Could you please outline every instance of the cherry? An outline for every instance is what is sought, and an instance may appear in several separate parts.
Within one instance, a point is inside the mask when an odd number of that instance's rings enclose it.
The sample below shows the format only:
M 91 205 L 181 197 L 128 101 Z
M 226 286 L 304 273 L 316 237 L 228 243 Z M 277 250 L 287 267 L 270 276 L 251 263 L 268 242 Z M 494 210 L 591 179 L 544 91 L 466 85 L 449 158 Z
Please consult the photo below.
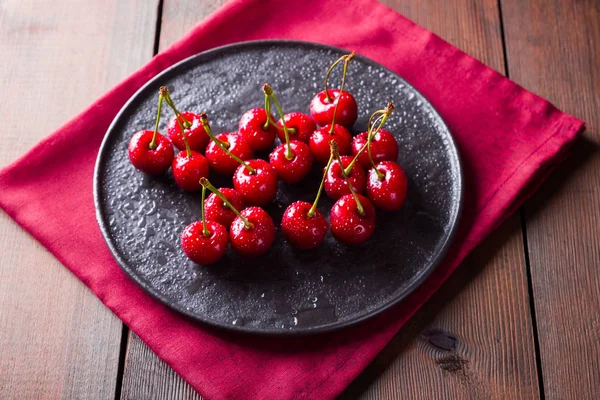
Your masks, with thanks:
M 380 129 L 371 139 L 370 148 L 372 158 L 374 163 L 377 163 L 383 161 L 396 161 L 398 156 L 398 145 L 392 133 L 384 129 Z M 367 144 L 369 132 L 364 132 L 354 137 L 352 144 L 352 154 L 354 155 L 358 154 L 363 147 Z M 367 153 L 363 152 L 358 159 L 361 164 L 366 168 L 372 167 L 372 164 Z
M 324 91 L 318 93 L 312 100 L 310 104 L 310 112 L 315 121 L 321 126 L 331 124 L 337 123 L 349 128 L 356 122 L 358 109 L 356 101 L 350 93 L 344 90 L 344 88 L 347 72 L 348 64 L 355 54 L 353 51 L 352 53 L 341 57 L 330 66 L 326 75 L 324 83 Z M 339 90 L 335 89 L 332 90 L 328 89 L 328 79 L 334 67 L 342 61 L 344 62 L 341 84 Z
M 293 112 L 284 115 L 283 119 L 279 119 L 278 124 L 278 136 L 281 142 L 285 144 L 285 133 L 283 129 L 283 123 L 284 121 L 288 131 L 290 140 L 295 140 L 308 143 L 310 137 L 317 128 L 316 124 L 310 116 L 299 112 Z
M 338 159 L 333 161 L 326 175 L 324 186 L 326 194 L 332 199 L 336 200 L 347 194 L 351 193 L 349 186 L 350 183 L 355 192 L 360 193 L 364 192 L 366 184 L 366 174 L 362 166 L 358 163 L 352 163 L 354 157 L 348 156 L 343 156 Z
M 226 228 L 222 225 L 216 222 L 207 222 L 205 215 L 205 209 L 204 202 L 206 191 L 206 187 L 202 186 L 202 221 L 196 221 L 186 227 L 182 233 L 181 238 L 181 247 L 189 259 L 199 264 L 211 264 L 216 262 L 224 256 L 228 246 L 228 234 Z
M 182 112 L 179 117 L 184 127 L 186 121 L 190 124 L 188 128 L 184 130 L 191 150 L 201 153 L 205 151 L 207 145 L 210 140 L 203 127 L 199 115 L 191 112 Z M 177 116 L 173 116 L 169 121 L 167 126 L 167 130 L 169 137 L 175 146 L 180 150 L 185 150 L 185 145 L 181 129 L 177 121 Z
M 402 168 L 397 163 L 390 161 L 384 161 L 369 170 L 366 192 L 368 198 L 373 202 L 376 207 L 386 211 L 395 211 L 400 209 L 405 201 L 407 190 L 407 178 Z
M 170 166 L 174 156 L 174 151 L 170 140 L 158 132 L 158 127 L 160 120 L 162 104 L 164 99 L 162 91 L 159 91 L 159 99 L 155 127 L 154 131 L 148 130 L 137 132 L 130 140 L 128 147 L 128 154 L 131 162 L 134 167 L 148 174 L 160 174 L 165 172 Z
M 198 190 L 202 187 L 199 183 L 200 178 L 209 176 L 209 168 L 208 163 L 205 157 L 196 151 L 190 151 L 184 150 L 177 155 L 172 163 L 172 171 L 175 181 L 180 188 L 186 191 L 194 191 Z
M 251 158 L 254 155 L 250 146 L 243 137 L 235 133 L 222 133 L 216 137 L 212 134 L 207 115 L 204 111 L 201 115 L 201 121 L 204 128 L 211 141 L 208 145 L 205 154 L 211 168 L 218 173 L 225 175 L 230 175 L 234 173 L 240 163 Z
M 215 193 L 211 193 L 205 201 L 206 216 L 207 220 L 216 222 L 228 228 L 229 228 L 236 215 L 234 211 L 220 198 Z M 242 197 L 235 189 L 229 188 L 221 188 L 220 191 L 227 200 L 237 209 L 243 209 L 245 206 Z
M 145 130 L 136 133 L 131 139 L 128 146 L 128 152 L 131 163 L 136 168 L 148 174 L 154 175 L 164 173 L 170 166 L 174 156 L 174 152 L 172 144 L 170 140 L 161 134 L 149 130 Z
M 331 123 L 334 117 L 334 113 L 337 106 L 336 122 L 348 128 L 353 126 L 357 118 L 358 108 L 356 101 L 352 95 L 346 91 L 341 91 L 337 89 L 328 89 L 328 92 L 323 91 L 319 92 L 311 101 L 310 106 L 310 112 L 317 124 L 323 126 Z
M 270 155 L 270 161 L 283 181 L 291 184 L 298 182 L 307 176 L 312 166 L 313 157 L 309 148 L 304 142 L 296 141 L 290 141 L 290 136 L 285 117 L 277 98 L 268 84 L 264 84 L 263 89 L 266 96 L 266 103 L 273 101 L 280 116 L 280 121 L 282 121 L 282 126 L 284 138 L 283 143 L 274 150 Z
M 207 222 L 207 226 L 208 236 L 204 236 L 202 222 L 196 221 L 187 226 L 184 230 L 181 236 L 181 247 L 189 259 L 196 263 L 206 265 L 214 263 L 220 260 L 226 252 L 228 245 L 228 233 L 224 226 L 215 222 Z
M 261 159 L 255 159 L 244 162 L 244 160 L 233 175 L 233 184 L 236 191 L 240 193 L 245 203 L 252 205 L 263 206 L 269 203 L 274 199 L 277 192 L 277 172 L 273 166 L 267 162 Z
M 329 156 L 329 143 L 332 139 L 336 141 L 339 149 L 339 153 L 343 155 L 349 154 L 351 150 L 352 137 L 349 131 L 341 125 L 333 124 L 335 125 L 326 125 L 316 130 L 310 137 L 309 144 L 310 149 L 316 161 L 321 164 L 325 164 Z
M 336 141 L 331 141 L 331 152 L 329 160 L 324 172 L 323 177 L 313 204 L 302 201 L 297 201 L 288 206 L 283 215 L 281 226 L 283 234 L 294 247 L 304 250 L 313 249 L 323 242 L 329 228 L 329 226 L 323 214 L 317 209 L 317 205 L 323 190 L 325 179 L 333 160 L 335 153 L 336 145 Z
M 249 144 L 253 151 L 259 151 L 271 149 L 278 131 L 277 125 L 273 123 L 273 116 L 267 113 L 266 109 L 260 108 L 253 108 L 242 115 L 239 124 L 239 135 L 243 137 Z
M 275 148 L 270 155 L 270 162 L 275 168 L 279 177 L 285 182 L 289 184 L 297 183 L 306 177 L 310 172 L 313 161 L 313 156 L 308 145 L 303 142 L 292 140 L 289 144 L 292 154 L 292 159 L 286 159 L 286 145 L 282 144 Z
M 338 199 L 330 211 L 330 221 L 333 236 L 339 241 L 347 245 L 357 245 L 363 243 L 372 236 L 375 228 L 375 208 L 367 198 L 358 194 L 348 194 Z
M 263 209 L 259 207 L 250 207 L 243 210 L 240 214 L 232 223 L 230 229 L 230 239 L 233 249 L 238 253 L 247 257 L 257 257 L 267 252 L 271 247 L 275 240 L 275 226 L 269 214 Z
M 296 201 L 288 206 L 283 215 L 281 226 L 283 234 L 294 247 L 303 250 L 307 250 L 315 248 L 322 243 L 327 233 L 329 226 L 323 214 L 317 208 L 310 214 L 312 207 L 311 203 L 303 201 Z

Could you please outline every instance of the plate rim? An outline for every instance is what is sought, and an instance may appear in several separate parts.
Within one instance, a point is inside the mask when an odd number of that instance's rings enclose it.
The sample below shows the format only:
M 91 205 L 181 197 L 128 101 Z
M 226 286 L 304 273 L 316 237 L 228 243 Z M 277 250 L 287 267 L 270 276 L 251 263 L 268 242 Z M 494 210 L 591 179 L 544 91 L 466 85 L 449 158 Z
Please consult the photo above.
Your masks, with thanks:
M 281 336 L 290 337 L 305 336 L 335 331 L 354 326 L 372 318 L 399 304 L 423 284 L 440 265 L 453 242 L 458 228 L 464 205 L 464 173 L 460 153 L 452 132 L 445 120 L 427 98 L 411 84 L 398 74 L 385 66 L 358 53 L 355 57 L 365 63 L 378 68 L 382 68 L 400 79 L 401 83 L 408 87 L 425 103 L 430 107 L 435 119 L 440 120 L 447 132 L 449 146 L 454 154 L 453 161 L 457 169 L 455 184 L 458 192 L 458 198 L 456 210 L 450 223 L 451 228 L 435 258 L 429 264 L 429 268 L 408 286 L 400 295 L 393 297 L 391 301 L 372 309 L 357 317 L 341 322 L 336 322 L 305 328 L 283 329 L 279 331 L 270 331 L 238 325 L 226 325 L 203 319 L 183 307 L 178 305 L 146 283 L 144 279 L 130 271 L 125 260 L 110 239 L 109 227 L 101 210 L 101 197 L 102 189 L 100 183 L 106 151 L 113 131 L 126 110 L 139 94 L 176 69 L 195 63 L 200 59 L 213 57 L 217 53 L 225 52 L 236 49 L 259 46 L 307 46 L 319 49 L 345 53 L 347 49 L 315 42 L 281 39 L 263 39 L 237 42 L 216 47 L 194 54 L 179 61 L 158 73 L 144 83 L 127 101 L 121 108 L 112 121 L 103 137 L 95 163 L 93 178 L 93 195 L 96 219 L 103 237 L 113 257 L 123 272 L 144 291 L 163 304 L 186 317 L 207 327 L 231 332 L 263 336 Z

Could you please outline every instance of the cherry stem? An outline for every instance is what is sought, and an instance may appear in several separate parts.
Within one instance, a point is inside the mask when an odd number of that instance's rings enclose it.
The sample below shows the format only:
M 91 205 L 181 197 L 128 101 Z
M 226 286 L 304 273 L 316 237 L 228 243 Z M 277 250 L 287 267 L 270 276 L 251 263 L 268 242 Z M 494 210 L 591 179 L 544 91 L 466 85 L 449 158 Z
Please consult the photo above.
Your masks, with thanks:
M 207 115 L 204 111 L 201 116 L 201 123 L 205 131 L 210 138 L 222 151 L 242 165 L 248 170 L 250 174 L 255 174 L 256 170 L 248 165 L 246 162 L 235 155 L 228 150 L 228 143 L 225 143 L 217 138 L 212 134 Z
M 332 64 L 329 68 L 324 81 L 324 86 L 326 98 L 328 102 L 332 102 L 333 98 L 329 95 L 328 88 L 328 80 L 331 73 L 335 66 L 339 64 L 340 62 L 344 61 L 348 61 L 353 57 L 355 53 L 353 51 L 351 54 L 342 56 Z
M 336 146 L 335 151 L 332 147 L 332 151 L 334 151 L 335 155 L 336 158 L 341 168 L 342 174 L 355 200 L 357 206 L 357 210 L 360 216 L 365 216 L 365 212 L 363 207 L 352 185 L 349 180 L 349 178 L 345 171 L 343 167 L 342 161 Z
M 265 132 L 268 128 L 270 123 L 271 123 L 270 112 L 270 97 L 265 91 L 264 102 L 265 106 L 264 106 L 266 113 L 266 121 L 262 127 Z M 264 85 L 263 87 L 263 92 L 264 90 Z
M 202 188 L 202 195 L 201 202 L 202 200 L 201 207 L 201 214 L 203 225 L 203 235 L 204 237 L 208 237 L 210 236 L 210 232 L 207 227 L 207 224 L 205 216 L 205 204 L 206 188 L 204 185 Z
M 246 229 L 253 229 L 254 225 L 250 222 L 243 216 L 241 214 L 227 199 L 220 191 L 211 184 L 207 178 L 203 177 L 198 181 L 204 188 L 208 189 L 221 199 L 224 203 L 226 205 L 242 220 L 244 224 Z
M 341 97 L 344 89 L 347 72 L 348 65 L 356 53 L 353 51 L 351 54 L 343 56 L 342 58 L 344 61 L 343 71 L 341 84 L 337 102 L 335 106 L 333 114 L 331 124 L 330 133 L 332 136 L 334 132 L 335 120 L 336 116 Z M 328 93 L 326 90 L 326 96 Z M 328 100 L 330 100 L 329 98 L 328 96 Z
M 263 86 L 263 90 L 266 96 L 273 100 L 274 103 L 279 115 L 282 122 L 284 134 L 285 134 L 286 145 L 286 149 L 285 158 L 289 161 L 293 159 L 294 155 L 291 149 L 288 130 L 282 109 L 270 85 L 265 83 Z M 270 113 L 267 109 L 267 124 L 270 118 Z
M 175 108 L 170 98 L 169 92 L 166 86 L 162 86 L 159 90 L 159 92 L 163 97 L 165 101 L 173 111 L 175 114 L 176 120 L 181 131 L 185 146 L 188 159 L 192 157 L 192 155 L 187 138 L 184 127 L 181 120 L 178 116 L 178 112 Z
M 334 155 L 337 151 L 337 144 L 334 140 L 330 140 L 330 157 L 328 162 L 324 170 L 322 180 L 320 185 L 315 199 L 312 205 L 307 214 L 310 218 L 314 217 L 317 207 L 319 200 L 321 196 L 324 185 L 325 180 L 329 170 L 334 158 Z
M 375 111 L 370 118 L 368 124 L 367 143 L 365 143 L 357 153 L 349 165 L 345 168 L 344 172 L 347 176 L 362 153 L 367 149 L 368 151 L 369 159 L 374 168 L 376 167 L 371 154 L 371 141 L 381 129 L 389 116 L 394 109 L 393 103 L 389 102 L 387 105 L 386 109 Z M 375 168 L 376 171 L 380 180 L 384 179 L 384 174 L 383 174 Z M 374 128 L 376 124 L 379 124 L 375 130 Z M 372 119 L 378 116 L 374 121 Z
M 185 128 L 188 129 L 192 126 L 192 123 L 185 118 L 179 111 L 175 106 L 173 101 L 168 91 L 165 86 L 165 94 L 164 96 L 167 103 L 173 110 L 176 116 L 176 118 L 181 119 Z M 162 86 L 161 89 L 162 91 Z
M 164 98 L 161 92 L 159 90 L 159 96 L 158 107 L 157 111 L 155 127 L 154 132 L 152 139 L 148 147 L 152 150 L 156 149 L 157 146 L 156 141 L 161 114 L 162 105 Z
M 267 119 L 265 123 L 264 123 L 262 127 L 265 132 L 268 128 L 270 124 L 277 128 L 278 128 L 277 122 L 272 119 L 271 112 L 271 108 L 270 97 L 266 92 L 265 95 L 265 109 L 267 117 Z

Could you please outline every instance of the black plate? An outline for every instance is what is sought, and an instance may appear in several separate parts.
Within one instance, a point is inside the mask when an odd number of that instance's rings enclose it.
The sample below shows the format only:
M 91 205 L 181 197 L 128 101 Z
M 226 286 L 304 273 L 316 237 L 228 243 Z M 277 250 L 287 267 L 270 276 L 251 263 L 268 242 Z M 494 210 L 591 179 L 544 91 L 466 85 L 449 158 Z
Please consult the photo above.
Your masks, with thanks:
M 302 252 L 292 249 L 279 232 L 275 245 L 266 256 L 256 259 L 242 259 L 230 250 L 222 261 L 212 266 L 199 266 L 188 261 L 179 246 L 179 236 L 184 227 L 200 217 L 200 194 L 185 193 L 178 189 L 169 173 L 163 177 L 148 177 L 132 168 L 127 155 L 128 140 L 135 131 L 153 128 L 158 88 L 167 84 L 179 109 L 208 113 L 214 132 L 236 131 L 240 116 L 249 109 L 263 105 L 262 83 L 270 82 L 286 112 L 299 111 L 308 113 L 309 100 L 322 88 L 322 79 L 329 64 L 347 51 L 318 44 L 287 41 L 263 41 L 229 45 L 190 57 L 156 76 L 134 95 L 115 118 L 107 133 L 100 150 L 95 171 L 94 194 L 98 222 L 109 248 L 124 271 L 146 291 L 181 313 L 208 324 L 240 331 L 268 334 L 293 334 L 328 331 L 353 324 L 376 314 L 398 302 L 419 286 L 438 264 L 449 245 L 461 208 L 462 189 L 459 157 L 449 130 L 439 115 L 423 96 L 396 74 L 372 61 L 358 55 L 350 65 L 347 89 L 354 94 L 359 106 L 359 117 L 353 133 L 365 130 L 369 115 L 392 100 L 397 107 L 385 127 L 396 135 L 400 149 L 399 161 L 410 180 L 407 200 L 401 211 L 394 213 L 378 212 L 376 234 L 362 246 L 351 248 L 338 244 L 330 235 L 316 251 Z M 319 185 L 320 173 L 316 167 L 308 179 L 294 186 L 281 183 L 276 200 L 267 209 L 278 226 L 286 206 L 298 199 L 312 201 Z M 327 213 L 333 203 L 324 196 L 319 208 Z M 231 179 L 210 177 L 222 186 L 231 186 Z M 164 132 L 170 113 L 164 110 L 160 130 Z M 330 82 L 339 82 L 340 75 L 336 70 Z

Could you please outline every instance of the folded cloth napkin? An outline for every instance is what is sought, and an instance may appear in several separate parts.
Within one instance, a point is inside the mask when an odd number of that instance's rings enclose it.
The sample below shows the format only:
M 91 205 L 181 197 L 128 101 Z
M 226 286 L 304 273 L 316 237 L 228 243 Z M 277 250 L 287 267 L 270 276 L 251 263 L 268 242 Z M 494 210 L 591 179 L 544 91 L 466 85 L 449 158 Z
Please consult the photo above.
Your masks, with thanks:
M 80 279 L 161 358 L 205 397 L 212 399 L 327 399 L 336 396 L 357 376 L 422 304 L 434 293 L 469 252 L 514 211 L 562 158 L 566 150 L 583 128 L 583 122 L 559 111 L 548 102 L 534 95 L 375 0 L 289 0 L 237 0 L 230 2 L 195 28 L 186 36 L 99 99 L 86 110 L 39 144 L 25 156 L 0 172 L 0 204 L 5 211 L 45 246 Z M 353 50 L 386 66 L 405 78 L 428 98 L 444 118 L 453 133 L 462 157 L 466 191 L 464 212 L 453 246 L 442 264 L 422 286 L 401 304 L 358 326 L 314 338 L 268 339 L 218 332 L 188 320 L 147 295 L 122 272 L 108 251 L 96 222 L 92 192 L 92 176 L 99 145 L 111 121 L 122 106 L 147 80 L 174 63 L 209 48 L 234 42 L 266 38 L 283 38 L 318 42 Z M 282 25 L 280 16 L 286 14 L 295 17 Z

